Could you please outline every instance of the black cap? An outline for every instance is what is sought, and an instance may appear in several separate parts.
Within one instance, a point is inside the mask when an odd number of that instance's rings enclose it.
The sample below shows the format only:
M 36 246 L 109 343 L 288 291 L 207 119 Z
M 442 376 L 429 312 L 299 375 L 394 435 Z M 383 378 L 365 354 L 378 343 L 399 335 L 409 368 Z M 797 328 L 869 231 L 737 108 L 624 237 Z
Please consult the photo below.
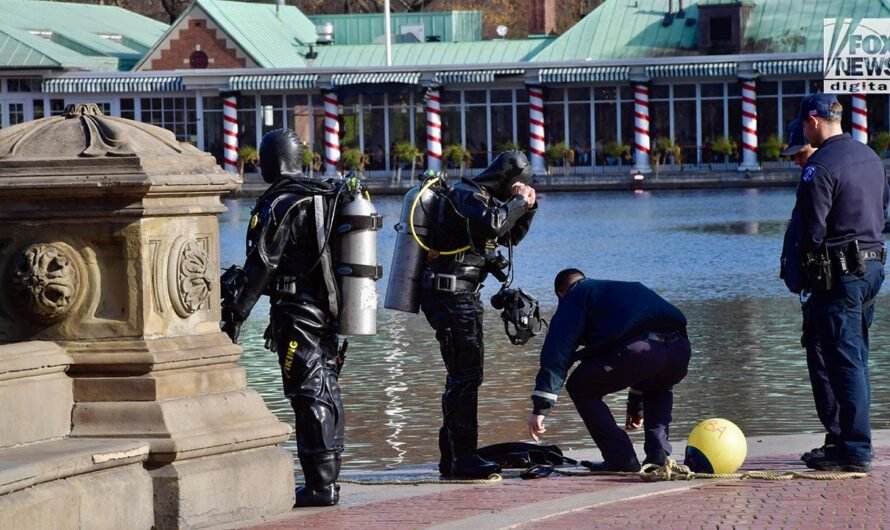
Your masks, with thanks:
M 783 156 L 793 156 L 807 145 L 809 144 L 803 133 L 802 123 L 801 123 L 800 119 L 794 119 L 789 124 L 786 130 L 786 138 L 787 146 L 780 154 Z

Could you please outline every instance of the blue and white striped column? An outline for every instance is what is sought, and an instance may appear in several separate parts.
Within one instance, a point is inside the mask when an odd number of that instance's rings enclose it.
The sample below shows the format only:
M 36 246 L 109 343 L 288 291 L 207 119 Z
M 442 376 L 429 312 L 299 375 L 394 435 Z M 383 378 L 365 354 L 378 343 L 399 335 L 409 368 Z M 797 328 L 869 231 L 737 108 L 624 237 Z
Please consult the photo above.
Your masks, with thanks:
M 338 103 L 337 94 L 333 92 L 327 92 L 323 94 L 324 108 L 324 142 L 326 175 L 331 176 L 338 175 L 337 166 L 340 159 L 339 128 Z
M 868 139 L 868 124 L 867 103 L 865 94 L 858 94 L 852 94 L 852 128 L 851 135 L 853 139 L 867 145 Z
M 648 87 L 644 84 L 636 84 L 634 88 L 634 162 L 633 171 L 641 173 L 646 173 L 651 172 L 650 159 L 650 148 L 651 150 Z
M 429 89 L 427 93 L 426 120 L 427 152 L 427 168 L 436 171 L 440 171 L 442 166 L 442 142 L 441 138 L 442 134 L 441 129 L 442 128 L 440 110 L 440 95 L 438 90 L 434 89 Z
M 752 79 L 745 79 L 741 81 L 742 123 L 742 162 L 738 169 L 741 171 L 745 171 L 749 170 L 756 171 L 760 169 L 757 152 L 758 144 L 758 125 L 756 101 L 756 81 Z
M 546 174 L 545 155 L 546 145 L 543 100 L 543 89 L 540 87 L 528 87 L 529 97 L 529 141 L 530 162 L 534 173 L 541 174 Z

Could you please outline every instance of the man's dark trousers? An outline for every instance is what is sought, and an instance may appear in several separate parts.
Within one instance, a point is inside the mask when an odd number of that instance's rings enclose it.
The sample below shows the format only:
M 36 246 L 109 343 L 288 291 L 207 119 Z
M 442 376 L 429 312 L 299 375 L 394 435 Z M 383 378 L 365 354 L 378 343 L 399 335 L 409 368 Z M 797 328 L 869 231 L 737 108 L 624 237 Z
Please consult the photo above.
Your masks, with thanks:
M 592 438 L 601 452 L 606 463 L 618 466 L 636 461 L 636 456 L 628 435 L 616 422 L 609 408 L 603 401 L 604 396 L 631 386 L 643 392 L 644 437 L 644 449 L 647 456 L 657 461 L 672 451 L 667 439 L 673 403 L 672 387 L 686 376 L 690 355 L 690 344 L 685 337 L 679 336 L 667 342 L 642 338 L 630 341 L 627 345 L 613 352 L 582 360 L 568 380 L 566 387 Z
M 840 436 L 840 430 L 837 400 L 831 387 L 822 349 L 814 323 L 814 319 L 808 315 L 810 308 L 808 301 L 802 306 L 804 337 L 803 341 L 807 356 L 807 364 L 816 410 L 820 421 L 826 430 L 825 445 L 833 446 L 838 443 Z
M 868 366 L 869 341 L 868 332 L 874 313 L 873 304 L 884 279 L 883 264 L 879 261 L 866 261 L 866 274 L 861 276 L 851 273 L 839 275 L 830 291 L 815 291 L 809 302 L 812 306 L 810 315 L 813 319 L 822 348 L 830 383 L 839 407 L 840 438 L 837 453 L 830 456 L 838 459 L 853 462 L 870 462 L 872 458 L 871 436 L 869 415 L 870 405 L 870 388 Z

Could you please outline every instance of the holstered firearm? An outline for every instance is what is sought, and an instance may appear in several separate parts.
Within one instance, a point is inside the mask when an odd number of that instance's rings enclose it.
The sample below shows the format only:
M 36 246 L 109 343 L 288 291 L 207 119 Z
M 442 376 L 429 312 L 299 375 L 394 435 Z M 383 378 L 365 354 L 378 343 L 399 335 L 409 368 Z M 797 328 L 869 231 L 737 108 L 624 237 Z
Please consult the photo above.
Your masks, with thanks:
M 832 268 L 830 259 L 826 247 L 823 246 L 815 251 L 805 252 L 803 258 L 803 269 L 812 290 L 817 291 L 827 291 L 831 289 L 833 284 Z

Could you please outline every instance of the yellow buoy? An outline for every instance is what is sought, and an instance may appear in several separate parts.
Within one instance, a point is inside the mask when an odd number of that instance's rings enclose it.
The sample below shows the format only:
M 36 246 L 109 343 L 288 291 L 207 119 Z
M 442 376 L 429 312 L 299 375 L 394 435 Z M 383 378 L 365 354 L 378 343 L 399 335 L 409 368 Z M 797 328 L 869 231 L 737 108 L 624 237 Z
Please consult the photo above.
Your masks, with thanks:
M 728 420 L 720 418 L 711 418 L 701 422 L 691 431 L 688 440 L 684 462 L 693 471 L 699 473 L 713 473 L 720 474 L 736 472 L 744 462 L 747 454 L 747 444 L 744 434 L 735 424 Z

